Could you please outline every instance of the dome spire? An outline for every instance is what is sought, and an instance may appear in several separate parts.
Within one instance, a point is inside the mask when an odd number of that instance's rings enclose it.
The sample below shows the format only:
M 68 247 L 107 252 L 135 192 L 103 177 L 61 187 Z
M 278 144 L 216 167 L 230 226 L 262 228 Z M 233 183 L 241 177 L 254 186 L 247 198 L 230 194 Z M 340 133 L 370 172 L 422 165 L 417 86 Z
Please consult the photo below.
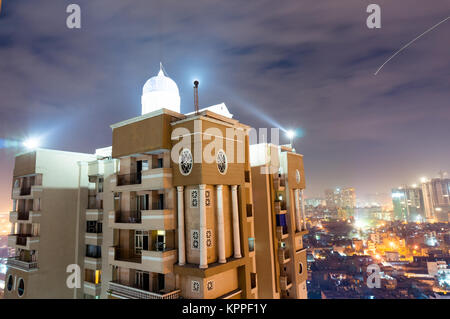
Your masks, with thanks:
M 145 84 L 142 91 L 141 104 L 142 102 L 142 115 L 148 113 L 164 108 L 180 113 L 180 99 L 178 87 L 174 81 L 168 77 L 164 69 L 162 62 L 160 62 L 160 69 L 157 75 L 149 79 Z
M 167 76 L 165 70 L 164 72 L 164 68 L 161 61 L 160 63 L 160 70 L 158 74 L 158 76 Z

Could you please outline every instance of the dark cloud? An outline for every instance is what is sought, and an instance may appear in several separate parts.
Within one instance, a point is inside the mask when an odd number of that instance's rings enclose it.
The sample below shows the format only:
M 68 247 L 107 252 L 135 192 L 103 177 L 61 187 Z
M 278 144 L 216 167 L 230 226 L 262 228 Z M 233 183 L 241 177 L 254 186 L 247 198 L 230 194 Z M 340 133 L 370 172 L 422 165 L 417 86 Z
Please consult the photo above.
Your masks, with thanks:
M 192 110 L 192 78 L 200 78 L 200 103 L 205 106 L 224 101 L 239 120 L 255 127 L 269 127 L 276 125 L 303 129 L 304 136 L 296 141 L 297 150 L 305 155 L 309 194 L 320 194 L 324 188 L 337 185 L 353 185 L 360 194 L 377 191 L 386 192 L 394 185 L 413 181 L 422 175 L 433 175 L 440 169 L 448 169 L 449 148 L 446 144 L 449 128 L 450 21 L 419 40 L 391 61 L 374 77 L 374 72 L 395 50 L 450 14 L 450 3 L 446 0 L 435 0 L 431 4 L 422 0 L 376 1 L 382 8 L 382 29 L 370 30 L 365 26 L 367 5 L 373 1 L 356 0 L 246 1 L 231 0 L 155 1 L 146 0 L 70 1 L 39 0 L 33 1 L 4 1 L 0 21 L 0 77 L 1 117 L 0 138 L 19 139 L 32 134 L 47 133 L 46 147 L 87 152 L 111 143 L 110 124 L 139 115 L 142 84 L 157 72 L 159 61 L 163 61 L 167 71 L 180 87 L 183 113 Z M 0 151 L 0 211 L 9 207 L 11 171 L 14 149 Z M 67 4 L 76 2 L 82 7 L 82 30 L 69 30 L 65 26 Z

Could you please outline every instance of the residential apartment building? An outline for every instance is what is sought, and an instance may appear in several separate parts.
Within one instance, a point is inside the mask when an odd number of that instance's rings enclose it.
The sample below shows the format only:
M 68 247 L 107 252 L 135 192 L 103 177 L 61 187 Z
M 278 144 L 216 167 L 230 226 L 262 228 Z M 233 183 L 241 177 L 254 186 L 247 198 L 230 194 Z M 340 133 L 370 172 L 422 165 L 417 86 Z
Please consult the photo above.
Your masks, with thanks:
M 12 229 L 8 245 L 15 249 L 15 255 L 9 259 L 5 293 L 5 298 L 118 298 L 122 299 L 235 298 L 254 299 L 270 295 L 276 298 L 306 298 L 306 255 L 301 238 L 306 232 L 303 205 L 304 174 L 302 156 L 285 147 L 276 150 L 278 164 L 276 172 L 270 175 L 253 175 L 250 163 L 249 127 L 234 119 L 223 103 L 188 114 L 180 114 L 180 100 L 177 85 L 161 69 L 158 75 L 148 80 L 143 89 L 141 115 L 112 125 L 112 147 L 96 150 L 96 154 L 82 154 L 39 149 L 16 157 L 13 192 L 14 209 L 11 213 Z M 271 203 L 259 213 L 271 226 L 271 232 L 256 238 L 254 205 L 261 199 Z M 256 248 L 262 256 L 271 242 L 270 255 L 278 264 L 270 269 L 261 269 L 261 275 L 257 275 Z M 68 265 L 79 265 L 80 287 L 68 288 Z M 269 294 L 258 288 L 260 280 L 264 280 L 268 271 L 275 271 L 268 277 L 277 279 Z M 253 184 L 254 178 L 265 182 Z M 252 197 L 256 190 L 258 201 Z
M 251 146 L 252 186 L 254 198 L 255 222 L 256 268 L 258 275 L 258 290 L 260 298 L 282 298 L 307 299 L 306 283 L 307 277 L 307 269 L 306 250 L 303 246 L 303 235 L 307 234 L 303 192 L 305 185 L 303 161 L 303 156 L 296 153 L 290 147 L 267 144 L 257 144 Z
M 330 189 L 325 190 L 325 197 L 326 205 L 328 209 L 337 210 L 337 214 L 339 218 L 346 218 L 351 217 L 355 215 L 356 201 L 356 196 L 355 189 L 351 187 L 342 188 Z
M 82 173 L 79 163 L 83 161 L 90 161 L 96 159 L 95 155 L 39 149 L 34 151 L 17 155 L 15 159 L 12 193 L 13 209 L 10 213 L 11 233 L 8 237 L 8 246 L 14 249 L 14 255 L 8 258 L 4 298 L 74 298 L 74 291 L 66 286 L 67 275 L 66 267 L 71 264 L 77 264 L 75 251 L 79 244 L 76 229 L 79 205 L 87 204 L 88 181 L 87 176 Z
M 426 221 L 436 222 L 450 222 L 450 201 L 449 197 L 450 189 L 450 179 L 441 177 L 443 178 L 434 178 L 430 180 L 423 180 L 421 186 L 423 196 L 425 215 Z
M 394 219 L 398 220 L 416 222 L 421 222 L 425 220 L 424 200 L 423 197 L 422 189 L 415 185 L 409 186 L 404 185 L 404 186 L 399 187 L 392 190 L 392 197 L 394 213 Z

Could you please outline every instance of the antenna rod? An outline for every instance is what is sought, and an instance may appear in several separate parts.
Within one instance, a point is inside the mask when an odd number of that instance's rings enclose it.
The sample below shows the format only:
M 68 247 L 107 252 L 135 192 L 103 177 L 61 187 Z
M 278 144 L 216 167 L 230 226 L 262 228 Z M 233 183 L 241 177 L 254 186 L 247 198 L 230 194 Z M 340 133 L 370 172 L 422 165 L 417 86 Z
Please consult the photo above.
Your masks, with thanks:
M 194 102 L 195 114 L 198 115 L 199 113 L 199 104 L 198 91 L 199 81 L 195 80 L 194 83 Z

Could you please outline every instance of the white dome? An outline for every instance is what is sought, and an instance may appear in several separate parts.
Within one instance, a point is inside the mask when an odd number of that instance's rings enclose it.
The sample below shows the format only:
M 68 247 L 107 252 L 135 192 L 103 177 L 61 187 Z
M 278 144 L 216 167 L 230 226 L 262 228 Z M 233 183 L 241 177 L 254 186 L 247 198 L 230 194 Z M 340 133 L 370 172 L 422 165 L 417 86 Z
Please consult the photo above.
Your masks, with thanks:
M 180 101 L 179 90 L 177 85 L 171 78 L 167 77 L 164 73 L 161 64 L 159 74 L 151 78 L 147 81 L 143 87 L 143 91 L 141 100 L 142 104 L 142 115 L 164 108 L 180 113 Z

